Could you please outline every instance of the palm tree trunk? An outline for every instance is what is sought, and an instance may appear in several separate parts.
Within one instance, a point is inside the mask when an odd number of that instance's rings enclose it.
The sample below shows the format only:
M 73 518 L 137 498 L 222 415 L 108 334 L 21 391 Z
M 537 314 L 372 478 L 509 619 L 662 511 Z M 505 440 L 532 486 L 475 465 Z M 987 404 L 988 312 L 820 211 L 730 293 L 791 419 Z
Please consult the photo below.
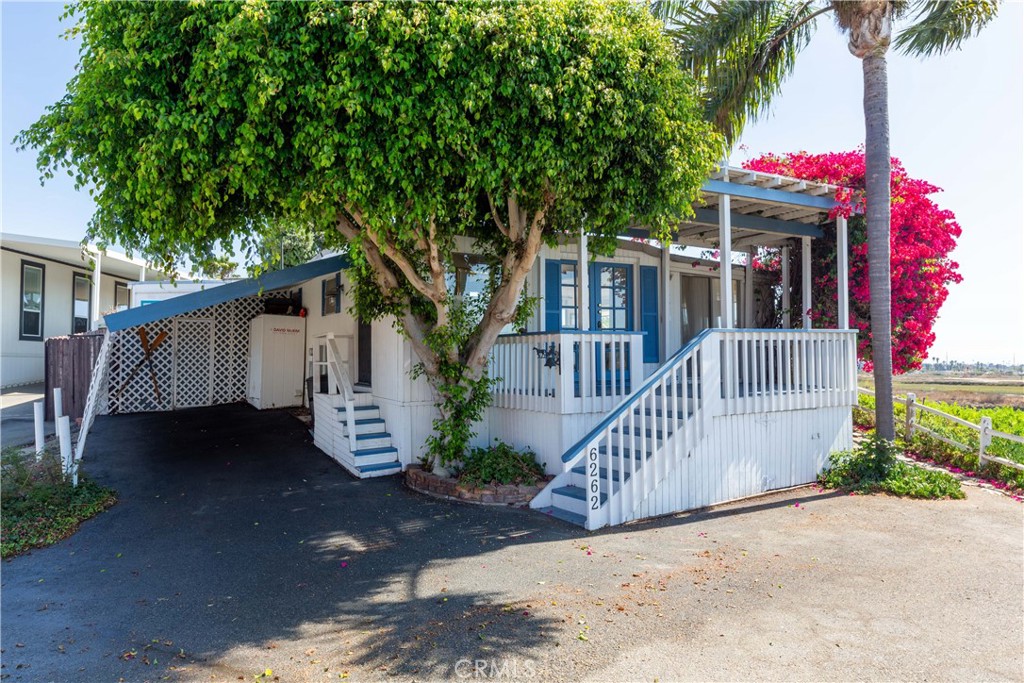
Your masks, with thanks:
M 892 368 L 890 231 L 891 209 L 890 185 L 891 173 L 888 109 L 887 70 L 884 52 L 879 51 L 863 57 L 864 91 L 866 178 L 866 215 L 870 301 L 872 361 L 874 375 L 876 431 L 879 437 L 891 441 L 895 438 L 892 389 Z

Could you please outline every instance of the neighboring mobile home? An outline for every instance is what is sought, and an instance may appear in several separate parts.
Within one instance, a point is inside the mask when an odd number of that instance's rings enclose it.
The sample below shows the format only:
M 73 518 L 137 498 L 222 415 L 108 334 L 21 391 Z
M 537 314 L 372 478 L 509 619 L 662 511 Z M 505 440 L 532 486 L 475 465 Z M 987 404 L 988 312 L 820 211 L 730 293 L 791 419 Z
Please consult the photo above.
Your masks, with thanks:
M 2 286 L 0 353 L 0 386 L 6 387 L 44 381 L 44 340 L 49 337 L 62 336 L 96 329 L 104 313 L 129 308 L 129 285 L 134 281 L 163 276 L 161 272 L 147 267 L 146 262 L 110 250 L 102 251 L 93 246 L 84 249 L 79 242 L 8 233 L 0 233 L 0 279 Z
M 611 257 L 590 258 L 585 237 L 542 252 L 526 286 L 542 302 L 525 330 L 509 330 L 494 346 L 488 370 L 497 381 L 490 410 L 478 428 L 478 444 L 500 439 L 517 447 L 533 449 L 554 479 L 531 506 L 589 528 L 700 507 L 814 480 L 832 450 L 851 447 L 851 407 L 855 401 L 856 332 L 814 329 L 807 314 L 791 323 L 787 312 L 781 329 L 758 329 L 756 298 L 775 294 L 759 285 L 751 260 L 725 268 L 693 255 L 695 248 L 752 254 L 761 245 L 803 250 L 802 308 L 810 303 L 810 243 L 827 229 L 837 230 L 840 320 L 848 320 L 846 220 L 840 216 L 828 224 L 836 187 L 727 167 L 708 180 L 694 220 L 678 227 L 675 245 L 654 245 L 643 230 L 633 230 Z M 315 444 L 358 477 L 397 473 L 420 458 L 437 409 L 426 381 L 409 376 L 418 359 L 388 319 L 365 324 L 351 315 L 345 257 L 336 256 L 108 316 L 109 335 L 91 393 L 97 411 L 114 413 L 172 409 L 246 400 L 258 405 L 307 404 L 313 410 Z M 467 239 L 454 280 L 456 296 L 474 296 L 483 278 Z M 270 381 L 288 385 L 268 404 L 267 348 L 296 368 Z M 780 292 L 783 310 L 790 308 L 789 274 Z M 161 335 L 168 342 L 149 354 L 143 345 Z M 153 375 L 131 372 L 148 357 Z

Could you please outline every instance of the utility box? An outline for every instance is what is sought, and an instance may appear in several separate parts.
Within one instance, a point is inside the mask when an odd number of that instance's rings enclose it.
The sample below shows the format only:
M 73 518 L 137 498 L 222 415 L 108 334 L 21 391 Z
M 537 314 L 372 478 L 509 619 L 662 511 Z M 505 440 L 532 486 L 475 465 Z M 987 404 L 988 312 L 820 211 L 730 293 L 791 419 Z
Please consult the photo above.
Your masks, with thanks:
M 250 323 L 247 395 L 249 402 L 258 409 L 282 408 L 302 405 L 305 352 L 305 319 L 301 317 L 263 314 L 253 318 Z

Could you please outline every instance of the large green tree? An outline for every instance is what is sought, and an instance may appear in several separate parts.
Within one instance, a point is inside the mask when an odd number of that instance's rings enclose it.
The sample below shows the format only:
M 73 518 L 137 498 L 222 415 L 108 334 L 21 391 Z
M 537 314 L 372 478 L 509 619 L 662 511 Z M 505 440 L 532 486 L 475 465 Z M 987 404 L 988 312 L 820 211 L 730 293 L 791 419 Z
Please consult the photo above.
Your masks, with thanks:
M 326 2 L 86 2 L 70 7 L 82 45 L 80 65 L 63 98 L 18 138 L 21 145 L 36 148 L 44 179 L 65 168 L 95 194 L 97 209 L 90 225 L 90 238 L 119 242 L 168 268 L 185 258 L 201 263 L 239 239 L 250 245 L 285 220 L 314 224 L 328 246 L 347 247 L 352 257 L 356 307 L 363 318 L 392 314 L 420 358 L 422 371 L 438 393 L 442 414 L 430 449 L 444 459 L 459 456 L 489 396 L 485 364 L 498 333 L 528 310 L 524 284 L 542 244 L 587 232 L 597 249 L 607 249 L 630 223 L 644 224 L 664 238 L 671 224 L 688 214 L 706 174 L 724 149 L 722 138 L 704 120 L 691 77 L 678 67 L 674 48 L 644 6 L 625 0 L 500 3 Z M 491 281 L 482 306 L 469 311 L 450 286 L 459 236 L 475 239 L 472 250 L 487 257 Z
M 848 38 L 849 51 L 863 63 L 866 168 L 865 183 L 872 356 L 876 395 L 876 422 L 879 435 L 891 441 L 895 436 L 892 396 L 892 334 L 890 276 L 890 182 L 891 172 L 886 55 L 891 44 L 906 54 L 925 56 L 958 48 L 963 40 L 975 34 L 996 15 L 998 4 L 995 0 L 658 0 L 652 4 L 655 13 L 666 21 L 666 29 L 679 46 L 683 66 L 699 79 L 704 89 L 706 115 L 731 140 L 737 138 L 747 118 L 764 113 L 794 67 L 799 51 L 808 44 L 821 16 L 830 15 Z M 893 21 L 906 20 L 893 38 Z

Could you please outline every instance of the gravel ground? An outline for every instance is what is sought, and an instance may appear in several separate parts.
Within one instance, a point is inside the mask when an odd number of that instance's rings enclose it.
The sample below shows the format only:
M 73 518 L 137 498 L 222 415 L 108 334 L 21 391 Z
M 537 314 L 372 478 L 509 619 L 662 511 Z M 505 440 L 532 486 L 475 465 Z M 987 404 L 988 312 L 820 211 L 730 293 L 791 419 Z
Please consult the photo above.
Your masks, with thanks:
M 911 501 L 882 496 L 846 496 L 805 489 L 593 534 L 531 512 L 434 500 L 409 492 L 395 479 L 356 481 L 313 448 L 293 417 L 236 406 L 166 414 L 101 418 L 90 438 L 87 472 L 120 492 L 122 501 L 63 543 L 2 564 L 3 674 L 6 680 L 186 681 L 458 680 L 1024 680 L 1024 506 L 1004 496 L 970 486 L 965 501 Z

